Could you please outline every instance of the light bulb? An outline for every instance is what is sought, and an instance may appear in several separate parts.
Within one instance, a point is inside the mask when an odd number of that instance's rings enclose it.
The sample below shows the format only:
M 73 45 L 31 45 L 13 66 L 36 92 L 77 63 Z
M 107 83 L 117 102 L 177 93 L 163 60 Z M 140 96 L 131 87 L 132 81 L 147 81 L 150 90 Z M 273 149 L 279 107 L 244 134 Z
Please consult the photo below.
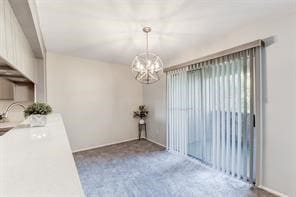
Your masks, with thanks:
M 155 68 L 156 70 L 159 69 L 159 63 L 157 61 L 155 64 Z
M 140 69 L 141 65 L 139 61 L 137 61 L 136 66 L 137 69 Z
M 151 60 L 147 60 L 147 68 L 150 68 L 151 66 Z

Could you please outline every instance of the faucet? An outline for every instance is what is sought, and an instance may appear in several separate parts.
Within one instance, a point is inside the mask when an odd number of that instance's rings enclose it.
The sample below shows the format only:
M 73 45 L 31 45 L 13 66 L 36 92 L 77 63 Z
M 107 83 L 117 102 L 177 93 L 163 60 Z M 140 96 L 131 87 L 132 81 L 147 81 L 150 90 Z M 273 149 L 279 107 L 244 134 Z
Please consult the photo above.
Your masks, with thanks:
M 13 103 L 9 105 L 4 112 L 5 113 L 0 114 L 0 122 L 6 122 L 8 117 L 8 112 L 15 106 L 19 106 L 23 108 L 25 111 L 25 106 L 20 103 Z

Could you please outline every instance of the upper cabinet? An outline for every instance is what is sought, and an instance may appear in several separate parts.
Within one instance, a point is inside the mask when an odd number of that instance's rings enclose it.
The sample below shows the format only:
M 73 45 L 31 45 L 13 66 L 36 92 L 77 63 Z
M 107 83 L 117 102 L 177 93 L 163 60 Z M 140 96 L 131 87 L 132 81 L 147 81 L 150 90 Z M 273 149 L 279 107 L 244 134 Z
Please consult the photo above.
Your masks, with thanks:
M 5 60 L 12 66 L 32 81 L 35 82 L 36 62 L 36 60 L 30 45 L 16 17 L 10 5 L 8 0 L 0 0 L 0 57 Z

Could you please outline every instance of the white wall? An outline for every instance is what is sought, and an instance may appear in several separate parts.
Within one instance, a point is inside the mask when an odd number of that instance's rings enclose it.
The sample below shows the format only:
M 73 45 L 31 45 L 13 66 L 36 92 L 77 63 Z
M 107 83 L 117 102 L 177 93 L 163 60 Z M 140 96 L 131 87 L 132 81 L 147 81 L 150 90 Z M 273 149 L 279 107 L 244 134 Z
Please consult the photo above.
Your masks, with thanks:
M 149 139 L 164 146 L 166 145 L 166 89 L 165 91 L 166 83 L 166 78 L 164 73 L 160 81 L 157 82 L 153 84 L 146 85 L 144 86 L 143 97 L 144 103 L 147 107 L 149 111 L 149 116 L 147 119 L 147 127 L 148 131 L 147 134 Z
M 266 63 L 264 67 L 263 79 L 264 87 L 263 93 L 264 95 L 264 123 L 265 127 L 264 131 L 263 154 L 263 175 L 262 186 L 283 193 L 292 197 L 296 197 L 296 98 L 296 13 L 280 17 L 269 18 L 264 20 L 259 19 L 252 24 L 246 25 L 239 27 L 223 37 L 218 38 L 214 41 L 210 41 L 197 48 L 185 51 L 171 61 L 169 65 L 172 65 L 200 57 L 258 39 L 263 39 L 268 38 L 265 54 L 265 59 Z M 165 83 L 160 83 L 153 86 L 144 86 L 144 93 L 145 97 L 144 102 L 149 108 L 153 109 L 155 114 L 162 114 L 162 116 L 153 116 L 150 122 L 156 125 L 166 125 L 161 121 L 165 120 L 164 104 L 163 99 L 164 99 Z M 156 130 L 150 136 L 163 136 L 160 132 L 166 133 L 164 128 L 162 131 Z M 162 139 L 160 139 L 162 144 L 166 142 Z
M 47 56 L 47 101 L 52 106 L 54 111 L 62 114 L 71 146 L 72 150 L 74 151 L 136 138 L 137 136 L 137 123 L 132 117 L 134 109 L 143 102 L 143 92 L 142 85 L 134 80 L 129 67 L 125 65 L 117 65 L 80 58 L 48 53 Z

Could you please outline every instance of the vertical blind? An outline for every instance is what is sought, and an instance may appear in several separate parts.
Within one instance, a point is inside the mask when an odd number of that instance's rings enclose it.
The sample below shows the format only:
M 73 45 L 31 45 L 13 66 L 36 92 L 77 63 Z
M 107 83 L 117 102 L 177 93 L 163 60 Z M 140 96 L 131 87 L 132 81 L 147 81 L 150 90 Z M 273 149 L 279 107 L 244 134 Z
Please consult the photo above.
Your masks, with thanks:
M 187 68 L 170 72 L 167 76 L 168 106 L 168 132 L 167 137 L 170 150 L 181 154 L 185 155 L 187 154 L 188 126 L 188 95 L 187 90 L 188 92 L 187 85 Z
M 255 139 L 253 123 L 254 113 L 254 85 L 253 72 L 256 60 L 256 47 L 233 54 L 196 64 L 190 65 L 184 68 L 167 72 L 167 139 L 168 149 L 177 153 L 194 157 L 218 170 L 247 181 L 251 182 L 255 182 L 255 154 Z

